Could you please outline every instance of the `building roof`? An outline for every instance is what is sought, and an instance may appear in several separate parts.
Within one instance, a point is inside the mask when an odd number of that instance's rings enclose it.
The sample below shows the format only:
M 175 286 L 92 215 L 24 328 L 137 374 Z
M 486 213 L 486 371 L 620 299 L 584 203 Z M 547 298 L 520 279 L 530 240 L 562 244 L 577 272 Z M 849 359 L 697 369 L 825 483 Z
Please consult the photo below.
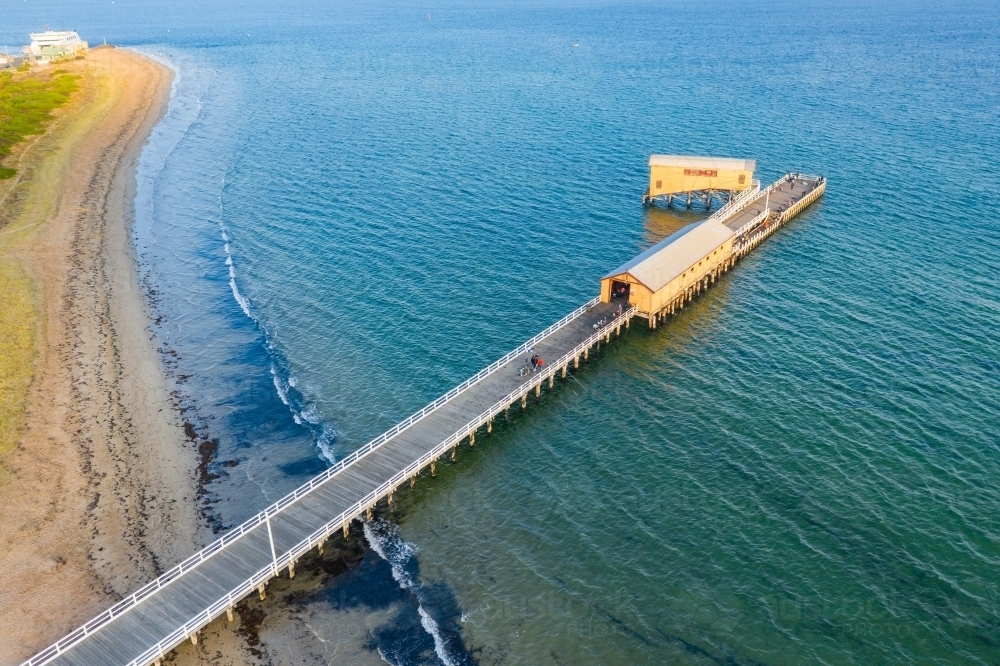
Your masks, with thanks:
M 74 31 L 46 31 L 41 33 L 30 33 L 31 42 L 32 49 L 43 48 L 47 46 L 85 46 L 85 43 L 80 40 L 79 35 Z
M 749 159 L 742 159 L 710 157 L 667 155 L 651 155 L 649 159 L 649 166 L 681 167 L 703 169 L 716 169 L 738 171 L 754 171 L 756 164 L 755 160 Z
M 602 278 L 606 279 L 627 274 L 654 292 L 659 290 L 717 248 L 733 235 L 733 231 L 716 220 L 708 219 L 687 226 L 656 244 Z

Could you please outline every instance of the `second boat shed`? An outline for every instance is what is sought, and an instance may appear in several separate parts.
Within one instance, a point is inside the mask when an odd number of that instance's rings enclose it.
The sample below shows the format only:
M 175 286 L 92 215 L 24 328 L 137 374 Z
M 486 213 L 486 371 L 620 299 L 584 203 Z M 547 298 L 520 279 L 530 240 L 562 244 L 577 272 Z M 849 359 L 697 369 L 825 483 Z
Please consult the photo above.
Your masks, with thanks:
M 649 159 L 649 188 L 646 196 L 652 197 L 698 191 L 741 191 L 750 187 L 756 165 L 755 160 L 709 157 L 666 155 L 652 155 Z
M 636 307 L 640 316 L 649 317 L 669 307 L 680 299 L 693 293 L 700 281 L 715 273 L 730 259 L 734 234 L 732 230 L 716 220 L 710 219 L 686 226 L 602 278 L 601 299 L 605 303 L 619 298 Z

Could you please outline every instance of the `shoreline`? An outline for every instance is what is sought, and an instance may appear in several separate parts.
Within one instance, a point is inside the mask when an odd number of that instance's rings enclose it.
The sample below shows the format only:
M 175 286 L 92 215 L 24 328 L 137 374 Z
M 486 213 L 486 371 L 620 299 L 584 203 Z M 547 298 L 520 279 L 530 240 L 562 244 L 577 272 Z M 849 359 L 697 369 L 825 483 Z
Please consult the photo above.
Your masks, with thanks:
M 32 284 L 38 319 L 34 370 L 25 408 L 26 424 L 15 450 L 0 450 L 0 562 L 14 575 L 0 595 L 0 619 L 8 628 L 0 642 L 0 666 L 14 666 L 55 642 L 215 538 L 203 503 L 208 463 L 215 455 L 186 417 L 170 378 L 169 359 L 153 332 L 154 304 L 143 283 L 135 234 L 139 163 L 156 127 L 166 116 L 179 73 L 149 54 L 121 49 L 95 48 L 85 61 L 59 65 L 81 76 L 79 89 L 42 136 L 34 137 L 21 155 L 26 175 L 16 212 L 0 230 L 0 260 L 16 260 Z M 359 534 L 321 558 L 308 558 L 297 580 L 276 587 L 265 603 L 251 598 L 238 606 L 235 623 L 219 619 L 205 628 L 197 645 L 185 642 L 173 650 L 174 664 L 270 664 L 289 651 L 316 662 L 347 654 L 357 663 L 382 664 L 373 630 L 401 608 L 397 599 L 391 610 L 378 603 L 366 611 L 327 608 L 322 591 L 332 580 L 336 590 L 350 584 L 352 576 L 340 577 L 374 555 Z M 302 595 L 313 596 L 332 616 L 318 615 L 301 605 Z M 375 577 L 400 595 L 386 563 Z M 415 609 L 408 629 L 422 634 Z M 333 628 L 349 621 L 351 632 Z M 325 627 L 317 632 L 308 627 L 317 622 Z
M 16 447 L 0 452 L 0 541 L 8 582 L 0 593 L 0 617 L 7 628 L 0 642 L 0 665 L 18 664 L 91 618 L 119 598 L 193 552 L 206 533 L 197 508 L 197 451 L 183 429 L 149 327 L 147 305 L 138 281 L 136 249 L 132 240 L 138 159 L 152 130 L 168 110 L 173 72 L 150 59 L 129 50 L 94 49 L 85 60 L 58 65 L 80 76 L 80 88 L 46 133 L 21 151 L 26 177 L 19 185 L 18 209 L 0 232 L 0 257 L 21 272 L 30 284 L 36 317 L 33 375 L 25 403 L 25 425 Z

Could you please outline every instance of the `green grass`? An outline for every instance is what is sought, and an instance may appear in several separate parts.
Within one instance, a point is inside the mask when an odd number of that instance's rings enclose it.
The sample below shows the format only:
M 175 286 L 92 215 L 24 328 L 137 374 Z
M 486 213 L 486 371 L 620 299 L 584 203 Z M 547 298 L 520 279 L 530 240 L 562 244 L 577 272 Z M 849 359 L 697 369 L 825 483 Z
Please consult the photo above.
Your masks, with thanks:
M 17 74 L 8 71 L 0 72 L 0 180 L 8 179 L 16 175 L 16 169 L 3 165 L 3 160 L 10 155 L 13 146 L 23 141 L 26 137 L 43 133 L 52 116 L 52 111 L 63 105 L 77 88 L 77 77 L 62 70 L 55 70 L 51 72 Z

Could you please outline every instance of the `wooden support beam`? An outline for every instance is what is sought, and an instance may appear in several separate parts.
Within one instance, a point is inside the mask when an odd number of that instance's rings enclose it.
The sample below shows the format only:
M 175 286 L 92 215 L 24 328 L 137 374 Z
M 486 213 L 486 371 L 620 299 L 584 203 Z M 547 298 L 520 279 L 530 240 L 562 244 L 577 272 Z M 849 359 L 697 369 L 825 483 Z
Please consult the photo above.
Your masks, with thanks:
M 233 606 L 229 606 L 227 609 L 227 621 L 229 622 L 233 622 L 234 620 L 234 610 Z
M 294 579 L 294 569 L 295 563 L 294 561 L 290 561 L 288 567 L 289 579 Z
M 265 586 L 262 582 L 258 588 L 259 596 L 261 601 L 265 600 L 266 595 L 265 594 Z
M 457 455 L 457 446 L 453 446 L 451 452 L 451 460 L 455 462 Z
M 589 354 L 589 347 L 584 350 L 584 359 L 585 361 L 588 360 Z
M 565 380 L 567 376 L 567 374 L 568 364 L 564 364 L 561 369 L 561 378 Z
M 198 633 L 194 632 L 189 637 L 192 644 L 196 646 L 197 644 L 197 634 Z
M 487 433 L 488 435 L 492 433 L 492 427 L 493 419 L 492 417 L 487 420 Z
M 350 526 L 350 520 L 345 520 L 343 524 L 343 536 L 345 540 L 349 538 Z
M 469 434 L 469 443 L 470 447 L 474 447 L 475 443 L 475 434 L 476 434 L 475 430 L 471 430 Z
M 387 498 L 388 505 L 391 509 L 391 507 L 393 503 L 393 492 L 389 491 Z
M 430 464 L 431 474 L 432 478 L 436 476 L 436 461 L 432 460 Z
M 535 387 L 535 396 L 536 398 L 540 397 L 541 387 L 541 383 L 537 383 Z
M 527 393 L 522 393 L 521 398 L 521 406 L 522 410 L 526 409 L 527 403 Z
M 323 548 L 326 539 L 324 538 L 319 541 L 318 546 L 318 553 L 321 557 L 323 554 Z M 391 505 L 391 500 L 390 503 Z
M 369 507 L 366 510 L 366 520 L 371 522 L 372 518 L 372 509 L 373 508 Z
M 411 490 L 415 488 L 416 479 L 416 475 L 414 475 L 410 477 L 410 488 Z
M 580 359 L 579 355 L 575 355 L 577 356 L 574 356 L 574 368 L 578 370 L 579 366 Z
M 554 383 L 554 373 L 549 375 L 549 387 L 550 391 L 553 387 Z

